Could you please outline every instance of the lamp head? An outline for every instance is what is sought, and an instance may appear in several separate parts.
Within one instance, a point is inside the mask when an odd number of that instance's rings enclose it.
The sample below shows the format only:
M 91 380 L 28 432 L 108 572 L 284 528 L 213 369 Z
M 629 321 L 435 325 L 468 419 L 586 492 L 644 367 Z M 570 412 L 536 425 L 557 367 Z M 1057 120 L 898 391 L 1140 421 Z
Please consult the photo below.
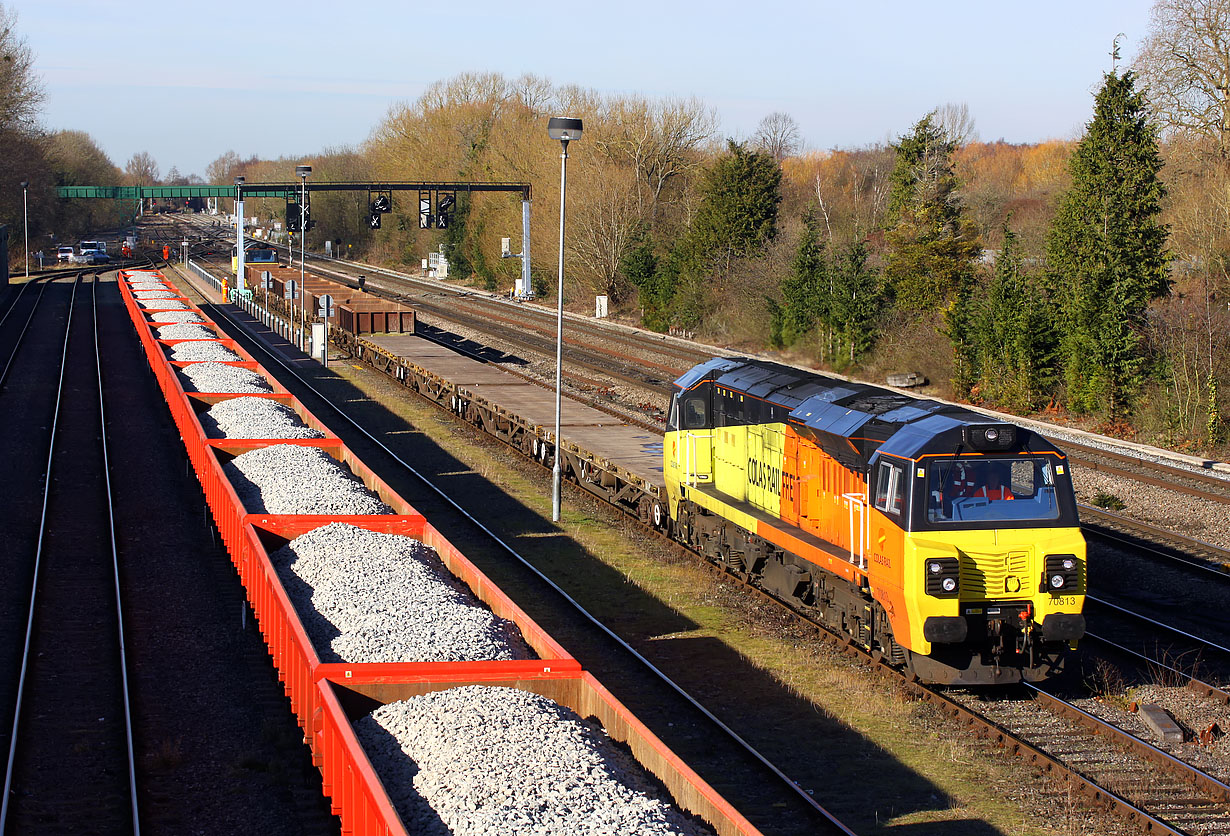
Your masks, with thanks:
M 300 165 L 295 168 L 296 175 L 305 178 L 311 173 L 312 169 L 311 165 Z
M 557 117 L 551 117 L 548 124 L 548 134 L 550 138 L 566 142 L 580 139 L 582 134 L 582 120 L 577 118 Z
M 27 188 L 29 184 L 29 180 L 22 180 L 20 184 L 23 189 L 23 190 Z
M 243 185 L 246 181 L 246 176 L 240 175 L 234 178 L 235 185 L 239 186 Z

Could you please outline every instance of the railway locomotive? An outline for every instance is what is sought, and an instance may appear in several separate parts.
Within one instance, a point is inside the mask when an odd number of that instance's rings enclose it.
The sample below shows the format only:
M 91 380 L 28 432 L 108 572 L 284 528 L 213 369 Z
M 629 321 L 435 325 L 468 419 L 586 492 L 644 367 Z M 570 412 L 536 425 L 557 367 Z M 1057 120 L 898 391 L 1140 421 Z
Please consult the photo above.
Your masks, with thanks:
M 1066 656 L 1084 632 L 1086 557 L 1066 455 L 1039 435 L 1013 424 L 995 423 L 968 409 L 756 360 L 720 357 L 693 368 L 674 383 L 663 458 L 670 527 L 675 537 L 772 594 L 808 612 L 864 648 L 932 683 L 980 685 L 1042 680 L 1061 672 Z

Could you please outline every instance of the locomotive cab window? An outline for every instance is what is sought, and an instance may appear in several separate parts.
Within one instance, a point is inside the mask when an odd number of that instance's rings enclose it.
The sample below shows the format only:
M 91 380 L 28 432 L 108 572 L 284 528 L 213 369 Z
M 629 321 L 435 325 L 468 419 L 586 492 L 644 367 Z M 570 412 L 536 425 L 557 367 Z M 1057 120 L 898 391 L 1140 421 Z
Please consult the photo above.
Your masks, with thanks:
M 904 496 L 904 487 L 902 477 L 902 470 L 899 466 L 886 462 L 881 462 L 878 467 L 875 500 L 874 506 L 879 510 L 899 516 L 902 511 Z
M 1060 514 L 1056 493 L 1053 464 L 1042 456 L 1019 459 L 963 458 L 944 459 L 931 462 L 927 471 L 927 522 L 937 523 L 1021 521 L 1048 521 L 1057 519 Z
M 675 431 L 679 429 L 679 397 L 672 397 L 667 425 L 668 430 Z
M 683 429 L 703 429 L 709 427 L 707 399 L 700 397 L 691 397 L 684 400 L 682 405 Z

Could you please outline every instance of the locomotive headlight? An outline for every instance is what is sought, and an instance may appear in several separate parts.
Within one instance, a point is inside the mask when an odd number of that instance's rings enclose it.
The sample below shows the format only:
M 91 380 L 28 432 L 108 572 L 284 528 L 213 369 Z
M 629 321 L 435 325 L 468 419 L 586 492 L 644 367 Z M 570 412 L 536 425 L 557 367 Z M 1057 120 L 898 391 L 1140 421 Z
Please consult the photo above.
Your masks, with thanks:
M 1079 559 L 1074 554 L 1060 554 L 1045 556 L 1045 569 L 1041 576 L 1038 592 L 1056 594 L 1062 591 L 1066 593 L 1078 592 L 1081 585 L 1081 568 Z
M 958 557 L 939 557 L 925 559 L 924 587 L 927 594 L 938 596 L 954 596 L 958 594 L 960 589 L 960 563 Z
M 988 428 L 985 432 L 985 437 L 987 441 L 993 443 L 997 441 L 999 437 L 999 433 L 997 429 L 993 428 Z

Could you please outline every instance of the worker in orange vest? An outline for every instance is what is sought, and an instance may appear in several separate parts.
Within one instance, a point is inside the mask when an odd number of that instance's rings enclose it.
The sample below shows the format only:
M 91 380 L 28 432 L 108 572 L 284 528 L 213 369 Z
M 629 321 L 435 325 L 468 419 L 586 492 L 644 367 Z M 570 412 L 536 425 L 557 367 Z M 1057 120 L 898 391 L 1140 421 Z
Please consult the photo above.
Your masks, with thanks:
M 1011 500 L 1015 498 L 1009 486 L 1003 483 L 1004 471 L 1004 466 L 997 463 L 991 463 L 984 466 L 983 470 L 984 482 L 971 495 L 975 497 L 982 497 L 992 500 Z
M 164 245 L 163 250 L 163 256 L 164 260 L 170 260 L 170 250 L 169 245 Z

